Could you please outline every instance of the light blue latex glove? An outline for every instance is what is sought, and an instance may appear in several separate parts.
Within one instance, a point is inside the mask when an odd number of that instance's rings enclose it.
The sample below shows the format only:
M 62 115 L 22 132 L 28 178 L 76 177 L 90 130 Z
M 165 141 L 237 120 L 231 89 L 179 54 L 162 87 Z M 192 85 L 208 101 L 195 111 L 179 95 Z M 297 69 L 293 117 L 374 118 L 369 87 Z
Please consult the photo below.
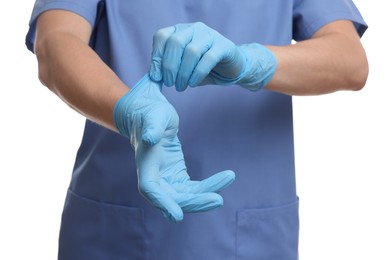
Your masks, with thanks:
M 117 102 L 114 111 L 114 122 L 121 134 L 129 138 L 135 151 L 139 190 L 145 198 L 162 211 L 163 215 L 173 221 L 182 221 L 184 212 L 198 212 L 207 211 L 223 205 L 223 198 L 217 193 L 231 184 L 236 177 L 233 171 L 223 171 L 201 181 L 192 181 L 188 175 L 180 142 L 177 136 L 179 120 L 178 116 L 174 108 L 161 93 L 162 82 L 152 82 L 147 74 L 126 94 Z
M 153 41 L 153 47 L 150 71 L 150 76 L 153 80 L 158 81 L 162 80 L 166 86 L 175 86 L 178 91 L 182 91 L 186 89 L 188 85 L 192 87 L 209 84 L 227 85 L 232 84 L 237 84 L 250 90 L 258 90 L 264 87 L 270 80 L 276 71 L 277 65 L 277 61 L 273 53 L 267 48 L 260 44 L 255 43 L 237 46 L 231 41 L 213 29 L 200 22 L 188 24 L 178 24 L 174 26 L 161 29 L 154 34 Z

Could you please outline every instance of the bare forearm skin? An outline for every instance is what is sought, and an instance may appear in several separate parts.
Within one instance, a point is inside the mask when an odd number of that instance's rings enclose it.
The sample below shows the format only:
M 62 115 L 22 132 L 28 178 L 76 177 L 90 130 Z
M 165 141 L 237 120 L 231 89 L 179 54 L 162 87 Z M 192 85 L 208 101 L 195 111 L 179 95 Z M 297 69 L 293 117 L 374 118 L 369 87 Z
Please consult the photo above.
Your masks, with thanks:
M 112 130 L 117 131 L 113 121 L 113 109 L 118 99 L 126 93 L 128 89 L 115 74 L 98 56 L 88 45 L 90 34 L 90 25 L 79 17 L 76 17 L 82 25 L 78 25 L 78 31 L 72 31 L 67 28 L 63 29 L 53 26 L 57 20 L 48 12 L 39 18 L 35 48 L 35 52 L 37 56 L 39 65 L 39 77 L 42 83 L 57 95 L 71 107 L 88 118 Z M 64 16 L 77 16 L 67 12 Z
M 336 21 L 324 27 L 315 34 L 312 39 L 300 42 L 296 44 L 282 47 L 272 46 L 268 46 L 274 53 L 278 61 L 278 67 L 274 76 L 267 86 L 268 89 L 290 95 L 314 95 L 325 94 L 341 90 L 358 90 L 362 89 L 366 82 L 368 73 L 368 64 L 365 53 L 358 36 L 351 22 L 347 21 Z

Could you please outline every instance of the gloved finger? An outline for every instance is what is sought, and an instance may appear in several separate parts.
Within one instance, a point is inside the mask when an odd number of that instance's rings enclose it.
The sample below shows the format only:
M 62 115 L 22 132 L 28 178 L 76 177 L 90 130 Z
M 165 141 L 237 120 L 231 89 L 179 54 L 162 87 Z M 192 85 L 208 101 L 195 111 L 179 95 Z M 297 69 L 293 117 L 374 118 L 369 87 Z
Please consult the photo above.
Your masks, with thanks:
M 143 147 L 137 151 L 138 179 L 138 187 L 141 194 L 153 205 L 161 210 L 166 217 L 173 221 L 181 221 L 183 218 L 183 212 L 181 208 L 177 203 L 171 196 L 171 193 L 166 191 L 160 184 L 159 171 L 159 161 L 160 155 L 158 147 L 153 147 L 149 148 Z
M 165 48 L 163 56 L 162 65 L 162 73 L 163 81 L 166 86 L 171 86 L 175 84 L 178 71 L 180 67 L 183 54 L 188 44 L 192 41 L 193 35 L 193 28 L 186 24 L 178 24 L 174 26 L 175 31 L 166 41 Z
M 183 91 L 187 88 L 189 79 L 194 70 L 202 56 L 212 47 L 213 41 L 212 37 L 208 31 L 202 31 L 200 32 L 196 31 L 192 40 L 186 47 L 182 56 L 181 65 L 178 72 L 175 86 L 178 91 Z
M 189 85 L 192 87 L 198 86 L 211 71 L 214 67 L 228 55 L 228 49 L 224 48 L 220 44 L 219 46 L 213 45 L 202 57 L 198 63 L 192 74 L 192 75 L 189 80 Z
M 194 194 L 213 192 L 219 192 L 224 189 L 228 187 L 230 184 L 234 182 L 235 178 L 235 174 L 232 170 L 227 170 L 215 174 L 201 181 L 189 181 L 184 183 L 178 184 L 174 186 L 177 192 L 193 193 Z
M 201 212 L 208 211 L 214 209 L 223 205 L 223 199 L 219 194 L 215 193 L 189 194 L 191 193 L 177 193 L 173 195 L 172 195 L 175 200 L 185 213 L 186 212 Z
M 162 79 L 162 61 L 164 53 L 166 42 L 169 37 L 175 32 L 175 30 L 174 26 L 169 27 L 163 28 L 157 31 L 153 36 L 153 45 L 151 59 L 151 63 L 150 70 L 149 74 L 151 79 L 155 81 L 161 81 Z
M 174 199 L 169 196 L 170 195 L 165 194 L 163 190 L 161 190 L 159 184 L 150 182 L 152 183 L 145 183 L 141 185 L 139 189 L 142 195 L 153 205 L 158 208 L 162 212 L 163 216 L 174 222 L 183 221 L 183 212 L 181 208 Z

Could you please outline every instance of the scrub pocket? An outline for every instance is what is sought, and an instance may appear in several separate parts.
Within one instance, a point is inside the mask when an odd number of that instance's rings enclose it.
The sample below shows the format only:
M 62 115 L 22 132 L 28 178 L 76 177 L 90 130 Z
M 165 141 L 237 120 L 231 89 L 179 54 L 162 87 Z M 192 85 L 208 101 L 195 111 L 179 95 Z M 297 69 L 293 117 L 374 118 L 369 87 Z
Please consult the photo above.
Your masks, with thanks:
M 64 210 L 62 216 L 62 221 L 60 234 L 58 259 L 63 260 L 102 260 L 113 259 L 117 260 L 126 259 L 144 259 L 144 252 L 145 252 L 143 211 L 141 209 L 115 205 L 99 202 L 82 197 L 69 190 L 67 196 Z
M 271 208 L 242 210 L 237 213 L 237 260 L 298 260 L 298 237 L 299 229 L 298 206 L 298 200 L 293 203 L 279 207 Z

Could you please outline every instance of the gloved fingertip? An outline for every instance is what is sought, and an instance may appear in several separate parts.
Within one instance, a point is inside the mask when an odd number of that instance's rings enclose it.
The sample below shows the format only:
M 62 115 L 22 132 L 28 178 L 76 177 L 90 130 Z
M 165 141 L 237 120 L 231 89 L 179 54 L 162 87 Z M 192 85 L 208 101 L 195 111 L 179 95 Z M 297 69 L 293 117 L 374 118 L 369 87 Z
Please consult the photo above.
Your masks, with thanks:
M 195 80 L 191 78 L 188 83 L 188 85 L 192 88 L 194 88 L 196 86 L 195 81 Z
M 174 85 L 173 81 L 170 77 L 166 76 L 167 77 L 163 77 L 163 81 L 164 85 L 168 87 L 172 87 Z
M 168 212 L 164 210 L 161 210 L 162 213 L 164 217 L 168 219 L 172 222 L 178 222 L 182 221 L 184 216 L 182 211 L 180 212 Z
M 142 143 L 147 146 L 152 146 L 156 144 L 161 140 L 163 131 L 160 129 L 156 127 L 151 127 L 144 131 L 144 132 L 142 136 Z
M 156 144 L 157 143 L 159 143 L 149 134 L 147 133 L 143 135 L 142 138 L 142 143 L 147 146 L 152 146 Z
M 209 199 L 213 200 L 213 208 L 215 208 L 223 206 L 224 202 L 224 201 L 221 195 L 220 195 L 216 193 L 212 193 L 211 198 Z
M 176 90 L 179 92 L 184 92 L 182 91 L 186 90 L 187 87 L 182 85 L 183 84 L 176 84 Z
M 235 172 L 234 172 L 231 170 L 227 170 L 223 172 L 226 178 L 230 180 L 230 182 L 231 184 L 234 180 L 235 182 L 236 177 Z
M 194 191 L 195 192 L 219 192 L 224 189 L 228 187 L 229 185 L 235 181 L 235 174 L 234 172 L 230 170 L 226 170 L 226 171 L 219 172 L 201 181 Z
M 208 192 L 207 197 L 208 202 L 205 204 L 203 206 L 199 211 L 201 212 L 204 211 L 209 211 L 223 206 L 224 202 L 222 196 L 216 193 L 209 193 Z
M 181 222 L 183 220 L 184 216 L 182 212 L 181 213 L 181 214 L 170 215 L 172 216 L 171 221 L 176 222 Z
M 157 81 L 158 82 L 162 80 L 162 75 L 158 65 L 154 62 L 152 62 L 149 73 L 150 78 L 154 81 Z

